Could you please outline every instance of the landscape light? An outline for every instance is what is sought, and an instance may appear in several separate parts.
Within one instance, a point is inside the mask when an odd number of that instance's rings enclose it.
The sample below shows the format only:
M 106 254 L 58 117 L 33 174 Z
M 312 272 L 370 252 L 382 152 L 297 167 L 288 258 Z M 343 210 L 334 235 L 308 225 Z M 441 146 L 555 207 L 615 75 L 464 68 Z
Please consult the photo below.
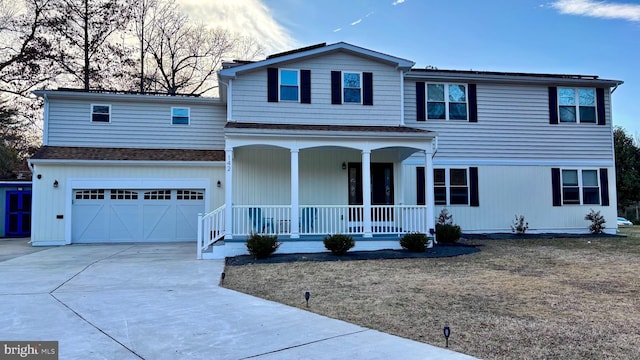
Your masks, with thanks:
M 306 291 L 304 295 L 304 297 L 306 301 L 306 306 L 309 307 L 309 303 L 310 293 L 309 291 Z
M 449 323 L 446 323 L 443 330 L 445 338 L 446 338 L 446 346 L 448 349 L 448 339 L 450 335 L 450 328 L 448 324 Z

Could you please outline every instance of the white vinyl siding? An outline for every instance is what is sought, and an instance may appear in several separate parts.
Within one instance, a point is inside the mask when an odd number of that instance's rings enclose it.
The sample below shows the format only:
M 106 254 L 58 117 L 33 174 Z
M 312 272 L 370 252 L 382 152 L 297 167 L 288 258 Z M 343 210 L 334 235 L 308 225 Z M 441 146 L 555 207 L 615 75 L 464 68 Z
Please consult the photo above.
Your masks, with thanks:
M 416 121 L 416 80 L 405 80 L 405 125 L 438 132 L 438 151 L 435 159 L 465 160 L 522 161 L 569 161 L 578 160 L 608 164 L 613 164 L 612 130 L 609 120 L 605 126 L 555 126 L 549 124 L 548 86 L 527 85 L 477 84 L 477 103 L 478 123 L 472 123 L 461 121 Z M 606 117 L 610 119 L 609 104 L 611 96 L 605 91 Z
M 516 214 L 525 216 L 525 220 L 531 225 L 528 233 L 560 232 L 577 233 L 587 233 L 590 222 L 584 219 L 590 208 L 601 212 L 606 219 L 607 233 L 615 233 L 616 205 L 613 190 L 615 181 L 613 176 L 609 176 L 610 206 L 593 205 L 577 206 L 553 206 L 552 199 L 553 189 L 551 175 L 551 166 L 478 166 L 478 190 L 481 201 L 479 207 L 461 206 L 435 205 L 435 213 L 436 217 L 444 207 L 453 215 L 453 221 L 461 226 L 463 233 L 511 233 L 510 226 Z M 412 205 L 416 203 L 415 180 L 410 183 L 406 182 L 405 204 Z M 403 177 L 407 180 L 415 179 L 417 164 L 404 165 Z M 435 163 L 434 168 L 453 168 L 458 167 Z M 608 167 L 609 174 L 614 173 L 614 167 Z
M 401 104 L 401 84 L 399 72 L 392 66 L 344 53 L 333 53 L 310 59 L 285 64 L 281 67 L 307 69 L 311 69 L 311 104 L 302 104 L 294 102 L 285 102 L 271 103 L 267 102 L 267 70 L 263 69 L 239 75 L 233 82 L 232 107 L 233 120 L 241 122 L 276 123 L 356 125 L 387 125 L 396 126 L 400 124 Z M 365 108 L 358 106 L 336 106 L 331 104 L 331 71 L 343 70 L 352 71 L 356 70 L 360 72 L 373 72 L 373 92 L 374 104 Z
M 142 96 L 140 101 L 110 101 L 111 109 L 110 123 L 106 126 L 96 126 L 105 124 L 88 121 L 87 117 L 91 102 L 79 99 L 63 99 L 49 98 L 49 116 L 46 131 L 49 137 L 45 145 L 56 146 L 121 147 L 200 149 L 224 149 L 224 135 L 222 130 L 226 122 L 226 106 L 205 102 L 184 104 L 176 101 L 172 102 L 145 101 Z M 189 126 L 171 125 L 172 108 L 189 108 Z

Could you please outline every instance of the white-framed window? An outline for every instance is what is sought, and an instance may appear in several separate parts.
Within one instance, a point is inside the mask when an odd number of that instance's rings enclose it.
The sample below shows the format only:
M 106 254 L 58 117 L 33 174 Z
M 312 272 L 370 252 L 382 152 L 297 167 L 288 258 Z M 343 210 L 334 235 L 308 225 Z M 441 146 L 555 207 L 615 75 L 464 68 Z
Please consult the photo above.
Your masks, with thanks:
M 91 122 L 98 122 L 109 123 L 111 118 L 111 104 L 91 104 Z
M 434 168 L 434 201 L 435 205 L 469 205 L 469 172 L 467 168 L 454 168 L 446 169 Z
M 426 96 L 427 120 L 469 120 L 468 97 L 468 88 L 467 84 L 433 83 L 426 83 Z
M 362 104 L 362 72 L 348 72 L 344 71 L 346 72 L 342 72 L 342 87 L 343 103 L 347 103 Z
M 562 169 L 561 172 L 562 196 L 562 203 L 566 205 L 574 204 L 578 205 L 582 204 L 587 205 L 598 205 L 601 203 L 600 194 L 601 196 L 599 180 L 598 170 L 594 169 Z
M 291 69 L 279 69 L 279 101 L 293 101 L 298 102 L 300 98 L 300 74 L 299 70 Z
M 558 87 L 558 119 L 560 123 L 589 123 L 596 124 L 597 120 L 596 101 L 596 93 L 595 88 L 570 88 Z
M 186 107 L 172 107 L 171 110 L 171 119 L 172 117 L 171 124 L 174 125 L 189 125 L 190 121 L 190 108 Z

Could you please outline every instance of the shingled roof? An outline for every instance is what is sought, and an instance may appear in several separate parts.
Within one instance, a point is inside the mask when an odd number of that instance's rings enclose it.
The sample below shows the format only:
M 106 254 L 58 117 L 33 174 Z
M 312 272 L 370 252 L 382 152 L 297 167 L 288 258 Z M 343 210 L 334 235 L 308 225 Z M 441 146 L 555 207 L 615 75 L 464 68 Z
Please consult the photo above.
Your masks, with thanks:
M 403 126 L 368 126 L 346 125 L 312 125 L 290 124 L 256 123 L 232 122 L 228 122 L 225 127 L 228 129 L 248 129 L 269 130 L 314 131 L 359 132 L 390 133 L 426 134 L 432 131 Z
M 224 150 L 202 150 L 180 149 L 152 149 L 130 148 L 65 147 L 59 146 L 44 146 L 30 158 L 33 160 L 94 160 L 113 161 L 117 160 L 132 161 L 224 161 L 225 155 Z

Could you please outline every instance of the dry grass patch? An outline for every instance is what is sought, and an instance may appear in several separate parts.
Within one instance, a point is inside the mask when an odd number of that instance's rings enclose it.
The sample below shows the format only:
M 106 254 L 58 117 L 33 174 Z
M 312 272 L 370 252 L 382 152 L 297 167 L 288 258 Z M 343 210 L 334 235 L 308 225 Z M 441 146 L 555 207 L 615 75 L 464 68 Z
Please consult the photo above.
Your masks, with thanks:
M 338 262 L 308 262 L 231 266 L 226 268 L 225 287 L 305 309 L 304 291 L 311 291 L 310 311 L 404 337 L 444 347 L 442 327 L 447 322 L 451 327 L 450 349 L 486 359 L 519 358 L 557 358 L 638 359 L 640 351 L 640 230 L 630 228 L 623 230 L 631 236 L 624 238 L 555 239 L 533 240 L 489 240 L 472 242 L 483 247 L 480 253 L 452 258 L 350 261 Z

